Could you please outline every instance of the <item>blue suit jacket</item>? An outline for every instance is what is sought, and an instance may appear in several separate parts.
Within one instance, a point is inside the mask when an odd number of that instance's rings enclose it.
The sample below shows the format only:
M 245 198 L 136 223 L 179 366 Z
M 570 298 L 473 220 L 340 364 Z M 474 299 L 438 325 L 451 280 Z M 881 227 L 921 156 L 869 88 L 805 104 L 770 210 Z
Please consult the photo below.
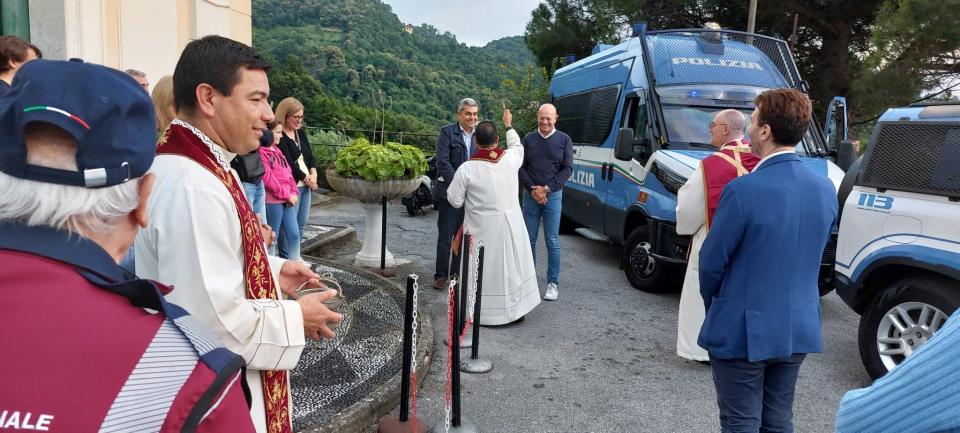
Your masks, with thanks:
M 437 138 L 435 159 L 437 166 L 437 173 L 438 179 L 433 189 L 433 194 L 434 200 L 447 200 L 447 190 L 448 186 L 452 180 L 456 171 L 462 163 L 469 159 L 468 149 L 464 141 L 458 121 L 454 123 L 441 128 Z
M 754 172 L 731 181 L 724 189 L 709 232 L 700 252 L 700 285 L 706 308 L 706 316 L 697 342 L 714 357 L 722 359 L 747 359 L 751 362 L 821 351 L 820 314 L 818 276 L 823 251 L 837 216 L 836 190 L 830 181 L 806 168 L 795 153 L 777 155 L 764 162 Z

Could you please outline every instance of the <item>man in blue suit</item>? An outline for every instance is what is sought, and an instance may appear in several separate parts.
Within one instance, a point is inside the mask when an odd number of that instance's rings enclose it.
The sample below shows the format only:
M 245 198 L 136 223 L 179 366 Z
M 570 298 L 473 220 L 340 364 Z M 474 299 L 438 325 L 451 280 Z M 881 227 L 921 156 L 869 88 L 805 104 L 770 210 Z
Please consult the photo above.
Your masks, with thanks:
M 439 290 L 444 288 L 449 271 L 450 246 L 454 235 L 463 222 L 463 209 L 453 208 L 447 200 L 447 189 L 456 171 L 462 163 L 470 158 L 476 147 L 473 142 L 474 128 L 478 122 L 479 103 L 471 98 L 464 98 L 458 103 L 457 115 L 458 121 L 441 128 L 437 139 L 435 160 L 437 165 L 438 177 L 433 189 L 433 197 L 438 209 L 438 233 L 434 287 Z
M 711 228 L 700 253 L 700 283 L 706 309 L 706 317 L 697 343 L 708 351 L 716 388 L 722 432 L 793 432 L 792 411 L 795 386 L 800 366 L 806 353 L 821 352 L 819 292 L 817 282 L 821 256 L 837 216 L 836 190 L 830 181 L 806 168 L 794 152 L 794 147 L 808 130 L 811 119 L 811 103 L 806 95 L 794 89 L 778 89 L 764 92 L 756 98 L 749 131 L 753 152 L 762 158 L 752 173 L 733 180 L 724 189 Z

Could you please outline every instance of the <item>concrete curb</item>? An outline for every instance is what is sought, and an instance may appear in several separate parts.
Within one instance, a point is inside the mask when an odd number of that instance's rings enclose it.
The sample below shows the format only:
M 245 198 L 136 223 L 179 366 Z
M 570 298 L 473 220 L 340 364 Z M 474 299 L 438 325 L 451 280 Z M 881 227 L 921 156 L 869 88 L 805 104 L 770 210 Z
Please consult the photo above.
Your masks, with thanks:
M 373 391 L 368 396 L 329 418 L 322 424 L 308 427 L 300 432 L 321 433 L 365 433 L 384 416 L 392 412 L 399 405 L 400 397 L 400 385 L 402 372 L 398 371 L 393 377 Z M 434 334 L 432 321 L 429 314 L 418 314 L 419 321 L 418 326 L 419 335 L 417 345 L 417 369 L 415 373 L 418 378 L 418 390 L 422 385 L 425 377 L 431 366 L 434 356 Z M 308 260 L 345 268 L 355 272 L 363 272 L 374 276 L 396 287 L 397 283 L 361 268 L 312 257 Z M 418 311 L 426 312 L 422 303 L 418 307 Z
M 337 227 L 328 233 L 318 236 L 306 242 L 302 243 L 301 248 L 303 255 L 308 255 L 323 247 L 328 247 L 338 246 L 346 242 L 356 239 L 356 230 L 354 227 L 334 226 L 330 227 Z

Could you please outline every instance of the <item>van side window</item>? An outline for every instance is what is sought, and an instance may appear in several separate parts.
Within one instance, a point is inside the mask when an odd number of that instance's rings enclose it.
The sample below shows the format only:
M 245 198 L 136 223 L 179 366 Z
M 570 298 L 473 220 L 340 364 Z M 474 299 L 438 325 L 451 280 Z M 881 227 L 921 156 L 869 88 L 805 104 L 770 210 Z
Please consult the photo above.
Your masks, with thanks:
M 574 144 L 582 145 L 599 146 L 605 141 L 610 134 L 616 112 L 620 89 L 620 85 L 614 85 L 556 98 L 553 102 L 557 109 L 559 115 L 556 127 L 570 136 Z
M 625 121 L 624 127 L 628 127 L 634 130 L 634 139 L 637 140 L 647 137 L 648 127 L 648 114 L 646 104 L 646 99 L 642 93 L 637 96 L 628 98 L 625 104 L 625 109 L 624 113 Z

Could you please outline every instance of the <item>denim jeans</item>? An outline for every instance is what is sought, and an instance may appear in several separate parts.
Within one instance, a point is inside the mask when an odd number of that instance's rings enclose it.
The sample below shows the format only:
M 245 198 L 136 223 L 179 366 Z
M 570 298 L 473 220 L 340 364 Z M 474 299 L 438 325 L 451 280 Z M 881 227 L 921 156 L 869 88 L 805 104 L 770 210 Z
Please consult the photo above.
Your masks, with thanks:
M 261 222 L 265 222 L 266 215 L 265 204 L 265 193 L 264 184 L 261 179 L 258 183 L 254 184 L 252 183 L 242 182 L 245 195 L 253 211 L 261 218 Z
M 299 200 L 298 205 L 294 207 L 297 222 L 298 232 L 298 242 L 302 241 L 304 228 L 309 216 L 312 197 L 312 192 L 310 188 L 306 186 L 300 186 L 298 189 Z M 277 235 L 277 244 L 280 257 L 289 258 L 290 256 L 286 246 L 287 238 L 287 234 L 278 232 Z M 300 247 L 298 243 L 297 250 L 297 254 L 298 260 Z
M 794 354 L 793 356 L 754 362 L 750 362 L 745 359 L 720 359 L 709 356 L 716 389 L 722 433 L 758 432 L 763 433 L 793 433 L 792 415 L 795 387 L 800 367 L 806 354 Z
M 541 205 L 535 201 L 529 191 L 524 191 L 522 201 L 522 208 L 524 219 L 531 245 L 531 250 L 536 262 L 536 245 L 542 218 L 545 244 L 547 248 L 548 254 L 547 283 L 559 283 L 560 264 L 561 262 L 560 253 L 559 230 L 562 206 L 562 190 L 549 193 L 546 205 Z
M 280 257 L 292 260 L 300 260 L 300 240 L 299 229 L 297 223 L 297 212 L 298 208 L 294 206 L 287 207 L 282 204 L 266 204 L 267 223 L 278 237 L 283 236 L 290 242 L 285 251 L 280 252 Z M 276 254 L 277 249 L 277 245 L 271 245 L 269 254 Z

